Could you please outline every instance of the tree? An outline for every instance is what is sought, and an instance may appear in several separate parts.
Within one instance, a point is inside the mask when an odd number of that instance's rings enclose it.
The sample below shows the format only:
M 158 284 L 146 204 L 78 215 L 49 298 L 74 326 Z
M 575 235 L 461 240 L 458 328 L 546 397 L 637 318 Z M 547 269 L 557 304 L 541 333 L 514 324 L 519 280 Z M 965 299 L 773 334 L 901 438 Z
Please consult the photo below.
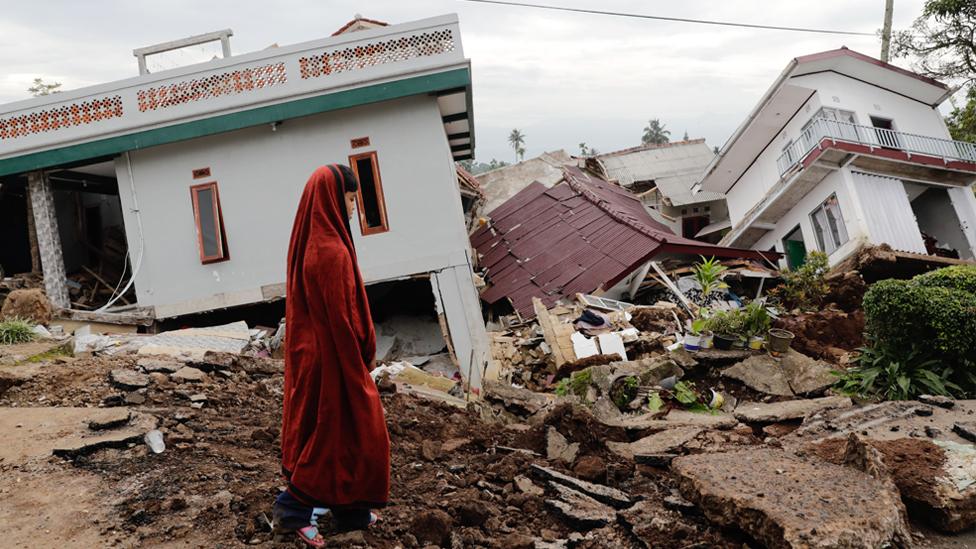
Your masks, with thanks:
M 919 72 L 930 77 L 954 82 L 966 89 L 965 104 L 961 107 L 952 101 L 953 109 L 945 120 L 953 139 L 976 142 L 976 41 L 972 38 L 976 32 L 976 4 L 970 0 L 926 0 L 920 17 L 916 19 L 910 30 L 900 31 L 893 36 L 893 57 L 915 57 L 914 68 Z
M 660 123 L 659 119 L 651 119 L 643 130 L 642 143 L 645 144 L 665 144 L 669 142 L 670 131 L 665 128 L 665 126 Z
M 42 78 L 38 77 L 33 80 L 33 85 L 26 90 L 35 97 L 48 95 L 54 93 L 60 93 L 60 88 L 62 84 L 60 82 L 56 82 L 49 84 L 44 82 Z
M 926 0 L 921 16 L 915 20 L 910 30 L 899 31 L 893 35 L 893 57 L 916 57 L 916 70 L 932 78 L 959 81 L 964 85 L 971 85 L 976 79 L 976 41 L 972 38 L 976 32 L 976 4 L 970 0 Z
M 524 158 L 525 149 L 523 147 L 525 140 L 525 134 L 517 129 L 513 129 L 509 135 L 508 141 L 515 151 L 515 161 L 517 162 Z
M 960 108 L 953 100 L 953 109 L 946 118 L 946 124 L 953 139 L 961 141 L 976 142 L 976 86 L 971 85 L 968 90 L 966 96 L 966 104 Z
M 682 141 L 688 141 L 689 139 L 689 135 L 687 131 L 685 131 L 683 135 Z
M 471 160 L 460 161 L 461 166 L 474 175 L 477 175 L 482 173 L 509 165 L 507 162 L 501 161 L 493 158 L 488 163 Z

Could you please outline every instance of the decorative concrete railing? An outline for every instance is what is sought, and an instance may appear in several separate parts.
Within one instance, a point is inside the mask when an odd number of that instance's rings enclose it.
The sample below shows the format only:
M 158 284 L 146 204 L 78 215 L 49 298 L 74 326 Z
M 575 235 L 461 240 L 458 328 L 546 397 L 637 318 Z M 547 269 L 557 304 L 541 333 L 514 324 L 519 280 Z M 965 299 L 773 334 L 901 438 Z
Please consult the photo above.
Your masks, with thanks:
M 465 63 L 456 16 L 451 15 L 352 33 L 286 47 L 275 47 L 260 51 L 86 88 L 0 106 L 0 160 L 64 145 L 80 143 L 206 117 L 364 85 L 427 73 Z
M 898 150 L 910 153 L 927 155 L 948 160 L 959 160 L 976 163 L 976 144 L 960 141 L 937 138 L 832 120 L 818 117 L 804 130 L 800 137 L 784 150 L 777 160 L 780 175 L 784 174 L 800 162 L 814 149 L 820 146 L 824 139 L 853 143 L 878 148 Z

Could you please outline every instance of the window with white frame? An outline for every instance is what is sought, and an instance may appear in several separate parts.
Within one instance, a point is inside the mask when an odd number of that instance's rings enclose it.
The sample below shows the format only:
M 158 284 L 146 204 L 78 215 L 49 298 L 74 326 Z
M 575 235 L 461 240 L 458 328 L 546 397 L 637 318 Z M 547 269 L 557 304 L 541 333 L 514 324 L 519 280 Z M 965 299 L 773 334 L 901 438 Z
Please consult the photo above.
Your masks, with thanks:
M 836 194 L 832 194 L 829 198 L 816 208 L 810 215 L 819 248 L 828 255 L 832 253 L 848 241 L 849 237 Z

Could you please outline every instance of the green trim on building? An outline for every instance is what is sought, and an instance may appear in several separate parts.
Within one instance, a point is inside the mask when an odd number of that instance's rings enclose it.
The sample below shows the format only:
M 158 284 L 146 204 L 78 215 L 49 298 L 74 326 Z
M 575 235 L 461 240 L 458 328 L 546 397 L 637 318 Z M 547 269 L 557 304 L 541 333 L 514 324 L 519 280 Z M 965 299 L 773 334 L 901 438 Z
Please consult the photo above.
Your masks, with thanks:
M 95 158 L 119 154 L 123 152 L 236 130 L 253 126 L 357 106 L 470 85 L 470 71 L 465 68 L 409 78 L 232 113 L 129 134 L 0 160 L 0 176 L 25 172 Z

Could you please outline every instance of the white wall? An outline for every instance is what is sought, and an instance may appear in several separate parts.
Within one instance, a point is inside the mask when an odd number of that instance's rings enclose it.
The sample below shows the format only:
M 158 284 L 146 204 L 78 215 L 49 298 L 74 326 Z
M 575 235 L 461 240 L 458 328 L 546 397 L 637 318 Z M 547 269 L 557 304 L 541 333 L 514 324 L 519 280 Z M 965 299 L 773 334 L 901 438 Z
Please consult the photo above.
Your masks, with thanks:
M 727 193 L 725 198 L 733 228 L 741 221 L 753 206 L 759 203 L 780 178 L 777 161 L 789 139 L 799 137 L 803 126 L 821 106 L 818 94 L 814 94 L 786 125 L 784 129 L 772 139 L 765 149 Z
M 296 208 L 307 178 L 317 167 L 331 163 L 347 163 L 350 154 L 377 150 L 390 232 L 361 237 L 357 219 L 352 223 L 361 269 L 367 283 L 458 266 L 466 268 L 469 247 L 451 154 L 434 97 L 417 96 L 286 121 L 274 131 L 267 125 L 131 152 L 131 169 L 140 213 L 135 217 L 126 156 L 119 157 L 116 166 L 126 228 L 135 265 L 142 259 L 135 283 L 139 305 L 156 307 L 157 317 L 262 300 L 261 287 L 284 283 L 287 250 Z M 210 181 L 217 181 L 230 259 L 204 266 L 200 260 L 189 186 Z M 483 323 L 478 331 L 465 316 L 451 315 L 453 303 L 446 305 L 460 360 L 467 365 L 468 354 L 461 356 L 462 347 L 481 337 L 488 348 Z M 459 277 L 457 294 L 475 292 L 470 276 Z M 369 136 L 371 147 L 351 150 L 350 139 Z M 209 167 L 213 177 L 193 180 L 191 170 Z M 471 313 L 472 304 L 465 302 L 465 310 L 480 322 L 480 308 Z M 143 229 L 144 247 L 140 241 L 139 220 Z
M 840 208 L 849 237 L 848 241 L 828 256 L 831 265 L 835 265 L 855 250 L 867 237 L 863 215 L 852 187 L 847 170 L 839 170 L 830 174 L 815 188 L 800 200 L 797 205 L 775 224 L 776 228 L 768 232 L 752 247 L 759 250 L 767 250 L 775 246 L 777 251 L 784 252 L 782 240 L 799 224 L 807 251 L 821 251 L 814 232 L 810 214 L 832 194 L 836 193 Z M 780 260 L 781 267 L 786 267 L 785 257 Z
M 896 130 L 904 132 L 945 139 L 950 138 L 942 117 L 937 110 L 919 102 L 869 84 L 835 73 L 828 72 L 791 78 L 789 83 L 814 89 L 818 91 L 772 141 L 728 193 L 726 197 L 733 226 L 737 224 L 753 206 L 757 204 L 780 178 L 777 160 L 790 139 L 798 139 L 804 126 L 822 106 L 855 112 L 858 124 L 871 126 L 870 116 L 892 119 Z

